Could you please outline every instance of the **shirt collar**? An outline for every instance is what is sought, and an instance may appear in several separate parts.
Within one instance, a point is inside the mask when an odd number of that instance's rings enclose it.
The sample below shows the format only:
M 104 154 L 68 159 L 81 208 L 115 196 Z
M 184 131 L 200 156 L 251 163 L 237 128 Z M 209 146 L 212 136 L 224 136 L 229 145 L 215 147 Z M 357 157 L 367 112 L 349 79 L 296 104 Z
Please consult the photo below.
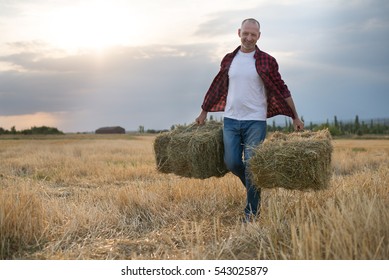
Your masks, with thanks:
M 259 56 L 261 51 L 260 50 L 258 46 L 256 44 L 255 48 L 255 52 L 254 57 L 256 60 Z M 232 52 L 233 56 L 234 58 L 235 56 L 239 50 L 240 50 L 241 46 L 239 46 Z

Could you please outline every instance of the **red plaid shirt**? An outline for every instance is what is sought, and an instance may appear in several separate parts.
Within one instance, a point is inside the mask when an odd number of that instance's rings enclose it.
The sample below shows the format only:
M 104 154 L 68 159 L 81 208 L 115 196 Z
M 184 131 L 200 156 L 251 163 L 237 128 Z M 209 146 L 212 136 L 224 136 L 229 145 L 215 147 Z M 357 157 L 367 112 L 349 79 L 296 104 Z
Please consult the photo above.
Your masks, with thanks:
M 289 89 L 282 79 L 278 69 L 278 64 L 275 58 L 262 51 L 256 46 L 256 51 L 254 55 L 256 68 L 259 75 L 263 81 L 266 88 L 267 98 L 267 117 L 269 118 L 278 115 L 285 115 L 294 118 L 294 114 L 285 99 L 291 96 Z M 240 48 L 240 46 L 231 53 L 228 53 L 223 59 L 221 63 L 221 67 L 219 72 L 214 79 L 204 98 L 202 109 L 208 112 L 224 111 L 228 92 L 228 87 L 229 81 L 228 72 L 233 59 Z

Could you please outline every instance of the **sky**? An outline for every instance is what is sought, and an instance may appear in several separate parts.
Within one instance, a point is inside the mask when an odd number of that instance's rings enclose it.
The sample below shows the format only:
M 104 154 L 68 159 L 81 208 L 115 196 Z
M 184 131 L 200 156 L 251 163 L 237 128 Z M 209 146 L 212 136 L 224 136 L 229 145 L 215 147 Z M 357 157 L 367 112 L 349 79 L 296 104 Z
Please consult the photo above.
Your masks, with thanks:
M 360 119 L 389 118 L 389 1 L 383 0 L 276 0 L 270 1 L 252 0 L 150 0 L 146 1 L 120 0 L 101 1 L 95 0 L 0 0 L 0 128 L 9 129 L 14 126 L 19 130 L 42 125 L 56 127 L 63 132 L 91 132 L 102 126 L 121 126 L 130 132 L 142 126 L 146 129 L 169 129 L 172 125 L 192 123 L 200 112 L 204 95 L 219 69 L 221 58 L 239 45 L 238 29 L 243 19 L 254 17 L 261 23 L 261 36 L 258 47 L 276 58 L 281 75 L 291 92 L 299 115 L 307 122 L 324 122 L 328 119 L 353 120 L 357 114 Z M 273 119 L 284 124 L 285 117 L 281 116 Z M 223 114 L 214 114 L 218 119 Z

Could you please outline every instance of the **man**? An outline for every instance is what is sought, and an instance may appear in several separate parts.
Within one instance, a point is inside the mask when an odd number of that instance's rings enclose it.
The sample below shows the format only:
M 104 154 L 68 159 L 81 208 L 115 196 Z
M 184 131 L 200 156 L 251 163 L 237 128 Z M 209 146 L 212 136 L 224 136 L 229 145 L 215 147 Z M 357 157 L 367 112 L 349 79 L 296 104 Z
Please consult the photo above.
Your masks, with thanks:
M 260 37 L 260 25 L 257 20 L 250 18 L 244 20 L 238 32 L 241 42 L 240 46 L 223 58 L 219 72 L 213 81 L 204 98 L 200 115 L 196 118 L 196 122 L 200 125 L 204 124 L 207 117 L 208 112 L 224 111 L 224 126 L 223 130 L 224 152 L 224 160 L 227 168 L 241 180 L 247 192 L 246 206 L 244 210 L 245 216 L 245 221 L 249 221 L 259 215 L 260 201 L 260 189 L 253 185 L 250 178 L 247 163 L 252 154 L 252 148 L 258 145 L 266 138 L 266 119 L 280 114 L 292 117 L 295 130 L 301 130 L 305 127 L 298 115 L 291 95 L 278 70 L 277 60 L 259 49 L 256 44 Z

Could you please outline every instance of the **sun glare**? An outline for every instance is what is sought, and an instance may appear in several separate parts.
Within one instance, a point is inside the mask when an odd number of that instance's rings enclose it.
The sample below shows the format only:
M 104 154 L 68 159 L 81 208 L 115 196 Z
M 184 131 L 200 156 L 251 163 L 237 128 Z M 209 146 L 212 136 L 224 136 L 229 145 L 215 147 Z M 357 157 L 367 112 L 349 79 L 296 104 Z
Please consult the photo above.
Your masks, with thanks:
M 29 129 L 34 126 L 50 126 L 55 127 L 60 123 L 59 119 L 60 115 L 53 113 L 38 112 L 33 114 L 20 115 L 8 116 L 0 116 L 0 127 L 3 127 L 7 129 L 7 125 L 8 124 L 15 126 L 17 130 Z M 11 127 L 8 128 L 9 130 Z
M 50 31 L 50 36 L 53 43 L 68 50 L 87 49 L 102 50 L 110 46 L 121 44 L 128 44 L 139 40 L 140 34 L 137 28 L 137 16 L 127 7 L 116 6 L 107 1 L 94 1 L 92 2 L 83 2 L 78 5 L 74 6 L 63 7 L 59 10 L 52 12 L 48 20 L 48 24 Z

